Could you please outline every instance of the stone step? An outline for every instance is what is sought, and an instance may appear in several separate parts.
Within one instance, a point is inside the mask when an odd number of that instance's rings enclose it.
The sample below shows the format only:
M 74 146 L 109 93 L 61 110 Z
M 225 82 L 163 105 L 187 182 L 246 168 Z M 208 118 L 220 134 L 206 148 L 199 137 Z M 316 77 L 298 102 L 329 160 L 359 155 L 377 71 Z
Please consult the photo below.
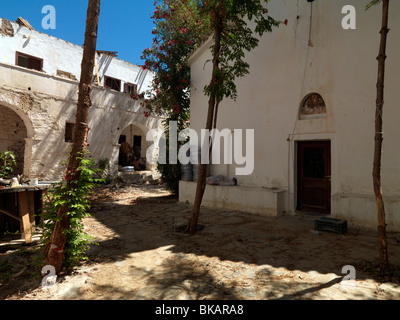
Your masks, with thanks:
M 136 171 L 132 172 L 118 172 L 117 179 L 126 184 L 140 184 L 148 182 L 152 184 L 157 184 L 161 183 L 161 175 L 159 172 L 155 171 Z

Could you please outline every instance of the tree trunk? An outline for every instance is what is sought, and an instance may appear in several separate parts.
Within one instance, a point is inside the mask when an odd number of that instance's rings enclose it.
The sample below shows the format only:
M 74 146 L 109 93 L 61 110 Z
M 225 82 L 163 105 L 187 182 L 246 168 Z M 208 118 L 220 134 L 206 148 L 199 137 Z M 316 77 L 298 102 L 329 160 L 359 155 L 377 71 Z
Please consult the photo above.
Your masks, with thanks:
M 81 75 L 76 116 L 76 123 L 74 133 L 74 139 L 67 169 L 69 172 L 74 174 L 74 180 L 79 178 L 77 170 L 80 162 L 77 158 L 84 150 L 87 144 L 89 113 L 91 105 L 91 97 L 96 48 L 97 38 L 98 23 L 100 11 L 100 0 L 89 0 L 87 14 L 85 38 L 81 68 Z M 54 267 L 57 274 L 61 271 L 64 258 L 64 250 L 66 245 L 67 239 L 65 232 L 70 226 L 68 213 L 69 208 L 65 205 L 59 208 L 58 215 L 59 221 L 56 222 L 52 235 L 51 240 L 46 253 L 46 264 Z M 67 188 L 73 188 L 73 181 L 67 181 Z
M 382 28 L 380 32 L 381 38 L 378 60 L 378 70 L 377 93 L 376 108 L 375 131 L 375 145 L 374 152 L 373 175 L 373 184 L 376 201 L 378 220 L 378 237 L 379 245 L 380 267 L 380 271 L 384 273 L 389 263 L 388 258 L 386 228 L 385 213 L 381 180 L 381 171 L 383 136 L 383 115 L 384 93 L 385 67 L 386 57 L 386 49 L 387 35 L 389 31 L 388 26 L 389 0 L 383 0 L 383 7 Z
M 224 10 L 223 1 L 221 1 L 218 10 L 218 12 L 213 15 L 215 18 L 215 23 L 214 36 L 215 38 L 213 64 L 212 77 L 210 84 L 211 92 L 208 104 L 208 109 L 207 120 L 205 129 L 209 131 L 212 129 L 215 109 L 219 101 L 217 101 L 216 86 L 215 84 L 218 82 L 218 77 L 217 73 L 219 66 L 219 58 L 221 51 L 221 38 L 223 30 L 224 14 Z M 200 163 L 195 198 L 191 216 L 186 231 L 192 234 L 196 232 L 200 212 L 200 208 L 205 190 L 206 186 L 206 180 L 207 164 Z

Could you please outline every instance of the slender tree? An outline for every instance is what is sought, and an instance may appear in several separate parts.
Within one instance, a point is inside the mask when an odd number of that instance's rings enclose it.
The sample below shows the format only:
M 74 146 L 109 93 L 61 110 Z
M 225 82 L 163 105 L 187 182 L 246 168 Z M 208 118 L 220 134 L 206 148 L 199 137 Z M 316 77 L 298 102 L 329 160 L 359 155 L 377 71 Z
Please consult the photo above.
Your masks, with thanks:
M 386 50 L 387 44 L 389 12 L 389 0 L 373 0 L 367 7 L 367 9 L 374 5 L 378 4 L 382 2 L 382 24 L 380 32 L 381 37 L 378 58 L 377 56 L 378 64 L 377 95 L 376 102 L 375 127 L 375 140 L 374 149 L 373 172 L 373 185 L 376 201 L 378 221 L 378 237 L 379 245 L 380 267 L 381 274 L 385 272 L 389 264 L 387 243 L 385 210 L 384 205 L 381 177 L 382 151 L 383 151 L 383 117 L 384 95 L 385 76 L 386 58 L 387 60 Z
M 204 90 L 205 94 L 209 96 L 207 117 L 206 122 L 205 129 L 209 130 L 216 127 L 216 123 L 218 108 L 221 102 L 225 98 L 229 98 L 236 99 L 237 95 L 235 80 L 238 77 L 242 77 L 249 73 L 249 64 L 244 61 L 245 51 L 250 51 L 258 45 L 259 39 L 254 36 L 254 32 L 261 36 L 266 32 L 271 32 L 274 26 L 279 26 L 282 22 L 278 22 L 268 15 L 268 9 L 264 7 L 265 1 L 257 0 L 245 0 L 241 1 L 221 0 L 204 0 L 202 4 L 204 9 L 211 13 L 211 20 L 214 44 L 212 48 L 213 59 L 212 60 L 212 71 L 210 83 Z M 185 230 L 190 233 L 196 233 L 201 205 L 206 186 L 206 178 L 207 164 L 201 163 L 199 167 L 199 171 L 195 198 L 191 217 Z M 255 21 L 255 30 L 251 29 L 248 25 L 249 21 Z
M 98 24 L 100 11 L 100 0 L 89 0 L 88 4 L 86 25 L 85 38 L 83 49 L 83 55 L 81 67 L 81 74 L 76 116 L 76 123 L 74 133 L 74 138 L 67 168 L 66 183 L 66 188 L 73 189 L 76 182 L 79 178 L 79 158 L 82 154 L 87 144 L 89 113 L 91 105 L 91 97 L 97 37 Z M 61 271 L 64 258 L 64 251 L 67 241 L 67 236 L 66 232 L 70 225 L 68 213 L 69 207 L 63 204 L 60 208 L 57 214 L 57 221 L 55 224 L 49 245 L 45 249 L 46 259 L 46 264 L 54 267 L 57 274 Z

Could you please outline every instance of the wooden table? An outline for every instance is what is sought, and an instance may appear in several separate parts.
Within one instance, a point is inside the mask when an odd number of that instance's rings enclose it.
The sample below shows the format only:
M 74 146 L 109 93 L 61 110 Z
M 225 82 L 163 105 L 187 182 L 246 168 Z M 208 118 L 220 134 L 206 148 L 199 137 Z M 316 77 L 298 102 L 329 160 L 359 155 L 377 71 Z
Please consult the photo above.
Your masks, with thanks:
M 0 189 L 0 213 L 4 214 L 20 222 L 20 229 L 22 236 L 27 244 L 32 243 L 32 233 L 35 227 L 35 213 L 41 209 L 41 204 L 35 208 L 35 194 L 40 193 L 41 198 L 49 187 L 49 185 L 37 185 L 35 186 L 22 186 L 11 188 L 4 188 Z M 12 201 L 16 202 L 15 210 L 7 209 Z

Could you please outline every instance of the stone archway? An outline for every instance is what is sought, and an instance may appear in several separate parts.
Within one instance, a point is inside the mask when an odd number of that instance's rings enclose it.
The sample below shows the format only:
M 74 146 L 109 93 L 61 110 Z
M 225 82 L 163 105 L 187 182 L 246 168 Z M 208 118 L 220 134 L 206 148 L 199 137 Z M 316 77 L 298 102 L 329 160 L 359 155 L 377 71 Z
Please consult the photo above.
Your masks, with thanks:
M 24 121 L 20 115 L 12 109 L 3 105 L 0 105 L 0 123 L 2 124 L 0 127 L 0 152 L 5 151 L 12 151 L 16 156 L 17 165 L 12 174 L 24 174 L 25 176 L 29 176 L 29 165 L 28 165 L 30 159 L 27 159 L 27 155 L 30 154 L 28 149 L 29 149 L 31 137 L 29 137 L 29 131 Z
M 136 154 L 135 153 L 136 146 L 140 146 L 140 158 L 137 162 L 143 170 L 151 169 L 149 165 L 146 160 L 146 154 L 149 144 L 146 140 L 146 137 L 148 130 L 144 125 L 133 123 L 124 128 L 121 132 L 118 143 L 120 144 L 121 140 L 120 141 L 121 137 L 125 138 L 127 143 L 132 147 L 133 151 L 132 154 L 132 158 L 135 158 Z

